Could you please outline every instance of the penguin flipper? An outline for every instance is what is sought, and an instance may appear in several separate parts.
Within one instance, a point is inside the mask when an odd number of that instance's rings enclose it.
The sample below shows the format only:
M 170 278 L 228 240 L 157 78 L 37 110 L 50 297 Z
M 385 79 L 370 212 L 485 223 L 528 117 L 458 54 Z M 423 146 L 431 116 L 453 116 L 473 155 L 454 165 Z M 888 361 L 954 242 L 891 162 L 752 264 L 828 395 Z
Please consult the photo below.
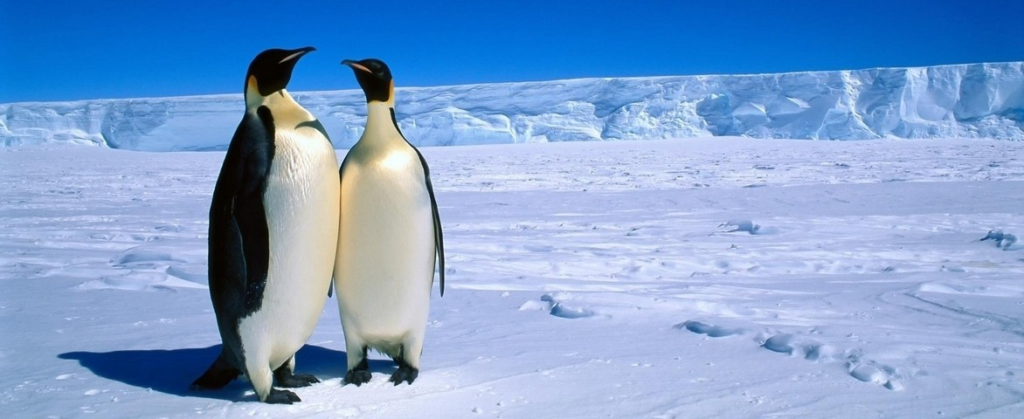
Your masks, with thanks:
M 418 149 L 409 142 L 402 133 L 397 121 L 396 113 L 394 108 L 390 108 L 390 115 L 395 128 L 403 139 L 416 153 L 420 161 L 423 170 L 426 188 L 430 198 L 432 213 L 436 254 L 437 261 L 439 262 L 440 282 L 440 295 L 443 297 L 445 286 L 445 266 L 443 242 L 443 235 L 435 196 L 430 178 L 429 167 L 425 159 Z
M 417 154 L 423 168 L 426 188 L 427 189 L 431 204 L 435 246 L 436 250 L 436 256 L 439 264 L 440 280 L 440 294 L 443 298 L 445 287 L 445 266 L 442 228 L 435 196 L 429 174 L 429 168 L 426 161 L 417 148 L 413 147 Z
M 215 188 L 211 209 L 210 262 L 211 293 L 216 305 L 220 305 L 236 316 L 241 317 L 258 309 L 261 303 L 269 266 L 269 230 L 263 200 L 263 194 L 274 153 L 274 131 L 271 113 L 266 107 L 260 107 L 255 114 L 247 112 L 235 133 L 230 145 Z M 225 282 L 215 286 L 213 282 Z
M 426 185 L 430 198 L 433 216 L 434 233 L 435 239 L 436 254 L 439 262 L 440 282 L 440 294 L 443 298 L 445 287 L 445 263 L 443 241 L 443 233 L 437 205 L 431 182 L 428 175 L 426 177 Z M 427 169 L 426 162 L 420 154 L 420 158 L 426 175 Z
M 440 287 L 440 294 L 443 298 L 445 287 L 445 264 L 442 228 L 437 205 L 429 173 L 429 168 L 425 159 L 418 149 L 413 147 L 421 163 L 423 169 L 426 187 L 430 200 L 432 215 L 436 256 L 439 265 Z

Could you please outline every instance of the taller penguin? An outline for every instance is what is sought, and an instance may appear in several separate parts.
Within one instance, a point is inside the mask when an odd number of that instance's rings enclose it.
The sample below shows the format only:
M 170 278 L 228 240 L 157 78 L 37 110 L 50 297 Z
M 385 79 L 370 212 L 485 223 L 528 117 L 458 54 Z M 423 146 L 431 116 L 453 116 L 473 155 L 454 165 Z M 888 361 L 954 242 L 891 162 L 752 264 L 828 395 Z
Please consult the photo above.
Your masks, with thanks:
M 274 378 L 280 388 L 304 387 L 319 381 L 312 375 L 294 374 L 295 354 L 311 335 L 327 298 L 336 254 L 340 195 L 336 153 L 320 122 L 293 99 L 285 89 L 298 59 L 315 49 L 309 47 L 292 50 L 271 49 L 258 54 L 249 66 L 245 83 L 245 113 L 230 143 L 214 190 L 210 212 L 209 241 L 209 288 L 223 345 L 220 355 L 204 374 L 193 383 L 193 389 L 221 388 L 242 373 L 246 374 L 260 400 L 269 403 L 290 403 L 301 401 L 294 392 L 272 388 Z
M 394 105 L 394 83 L 388 66 L 377 58 L 358 61 L 345 60 L 341 63 L 352 68 L 367 100 L 367 119 L 365 131 L 346 156 L 340 170 L 341 182 L 341 216 L 334 275 L 337 298 L 347 349 L 347 372 L 344 382 L 360 385 L 371 379 L 366 358 L 368 347 L 390 356 L 400 366 L 389 379 L 396 385 L 404 381 L 411 384 L 417 377 L 427 321 L 435 263 L 439 260 L 441 296 L 444 291 L 444 262 L 441 223 L 426 161 L 416 148 L 404 138 L 397 124 Z

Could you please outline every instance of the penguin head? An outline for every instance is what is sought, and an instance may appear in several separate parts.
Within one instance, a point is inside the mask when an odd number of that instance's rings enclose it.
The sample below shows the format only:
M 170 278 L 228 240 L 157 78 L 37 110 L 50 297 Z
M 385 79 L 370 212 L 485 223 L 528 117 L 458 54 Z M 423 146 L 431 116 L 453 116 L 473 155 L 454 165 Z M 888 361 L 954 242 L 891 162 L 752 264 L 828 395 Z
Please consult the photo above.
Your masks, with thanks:
M 345 59 L 340 63 L 346 65 L 352 68 L 355 74 L 357 80 L 365 94 L 367 103 L 378 101 L 393 105 L 393 95 L 394 85 L 390 69 L 384 62 L 378 59 L 371 58 L 357 61 Z
M 285 89 L 290 80 L 295 65 L 302 56 L 315 50 L 312 46 L 303 48 L 287 50 L 283 49 L 269 49 L 262 52 L 255 57 L 249 66 L 246 78 L 245 97 L 247 106 L 251 107 L 262 102 L 261 98 L 266 97 Z

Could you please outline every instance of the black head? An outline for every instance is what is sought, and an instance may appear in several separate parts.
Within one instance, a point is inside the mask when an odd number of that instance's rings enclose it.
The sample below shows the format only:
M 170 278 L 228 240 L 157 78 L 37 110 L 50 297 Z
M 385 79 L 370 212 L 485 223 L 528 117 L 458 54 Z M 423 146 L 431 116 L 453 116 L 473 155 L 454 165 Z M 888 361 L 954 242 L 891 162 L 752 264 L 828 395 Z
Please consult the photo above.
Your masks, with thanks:
M 312 46 L 293 50 L 275 49 L 269 49 L 262 52 L 255 57 L 249 67 L 246 78 L 246 95 L 252 90 L 257 91 L 260 96 L 268 96 L 275 92 L 285 89 L 290 80 L 295 65 L 303 55 L 315 50 Z
M 390 69 L 384 62 L 378 59 L 371 58 L 358 61 L 348 60 L 343 60 L 341 64 L 346 65 L 352 68 L 359 84 L 364 92 L 368 103 L 373 101 L 390 102 L 393 92 L 393 81 Z

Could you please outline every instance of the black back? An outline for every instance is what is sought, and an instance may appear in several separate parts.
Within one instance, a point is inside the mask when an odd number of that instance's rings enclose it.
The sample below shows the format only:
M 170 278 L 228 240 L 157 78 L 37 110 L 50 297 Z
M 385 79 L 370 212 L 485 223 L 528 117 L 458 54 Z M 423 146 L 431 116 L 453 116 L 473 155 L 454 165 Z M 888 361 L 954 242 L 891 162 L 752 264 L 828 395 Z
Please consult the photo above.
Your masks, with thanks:
M 275 151 L 273 118 L 268 108 L 260 106 L 256 113 L 246 112 L 231 141 L 214 191 L 210 211 L 209 243 L 209 287 L 220 331 L 227 352 L 235 356 L 234 363 L 242 362 L 241 344 L 238 329 L 238 320 L 260 309 L 267 278 L 269 263 L 269 230 L 263 200 L 263 196 Z M 245 370 L 244 365 L 236 365 L 237 369 Z

